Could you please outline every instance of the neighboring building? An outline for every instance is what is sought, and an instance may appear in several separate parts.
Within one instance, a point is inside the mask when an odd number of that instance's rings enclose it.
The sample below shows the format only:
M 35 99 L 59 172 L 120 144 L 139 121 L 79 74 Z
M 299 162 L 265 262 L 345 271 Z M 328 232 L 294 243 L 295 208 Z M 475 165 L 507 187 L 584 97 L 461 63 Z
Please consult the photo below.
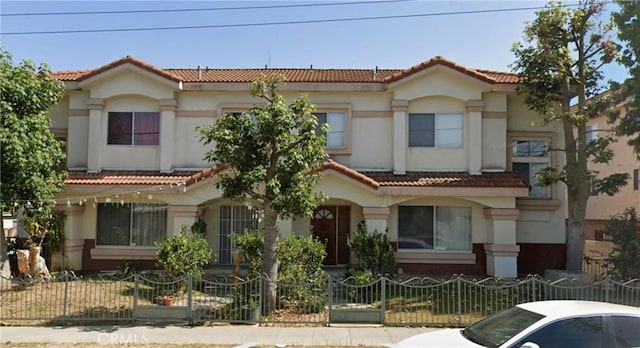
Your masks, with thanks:
M 585 228 L 585 238 L 593 240 L 603 240 L 602 229 L 611 216 L 621 213 L 627 208 L 633 207 L 640 212 L 640 161 L 633 149 L 628 143 L 631 137 L 616 137 L 617 141 L 611 144 L 610 148 L 615 156 L 609 164 L 601 164 L 591 163 L 589 168 L 598 172 L 597 177 L 601 178 L 616 173 L 626 173 L 630 175 L 630 179 L 627 185 L 621 188 L 620 192 L 611 197 L 605 194 L 589 197 L 587 205 Z M 589 121 L 587 131 L 588 139 L 597 139 L 603 136 L 614 135 L 614 125 L 608 123 L 605 115 Z M 619 105 L 618 107 L 623 116 L 625 111 L 623 106 Z
M 261 102 L 250 97 L 247 85 L 261 74 L 282 73 L 290 82 L 280 90 L 290 99 L 305 91 L 318 109 L 318 118 L 330 125 L 326 149 L 332 159 L 323 166 L 324 177 L 317 187 L 330 197 L 314 214 L 313 219 L 295 218 L 279 222 L 281 234 L 313 234 L 328 242 L 326 265 L 347 265 L 352 258 L 346 239 L 363 219 L 371 231 L 387 232 L 394 246 L 398 262 L 405 272 L 426 274 L 441 273 L 486 274 L 511 277 L 565 266 L 564 188 L 559 185 L 548 188 L 530 187 L 527 182 L 539 168 L 563 163 L 562 153 L 546 151 L 550 147 L 563 147 L 560 128 L 530 126 L 537 117 L 514 91 L 519 78 L 514 74 L 466 68 L 438 56 L 405 70 L 323 69 L 161 69 L 128 56 L 96 69 L 53 73 L 67 85 L 64 98 L 52 112 L 52 131 L 67 142 L 67 166 L 70 174 L 63 191 L 57 196 L 57 209 L 66 212 L 66 255 L 68 267 L 89 270 L 115 269 L 127 260 L 141 260 L 152 266 L 155 244 L 201 217 L 208 225 L 207 239 L 216 254 L 218 264 L 231 264 L 230 235 L 260 224 L 260 212 L 248 202 L 227 201 L 214 186 L 218 173 L 203 158 L 207 148 L 200 142 L 195 126 L 213 123 L 223 113 L 244 111 Z

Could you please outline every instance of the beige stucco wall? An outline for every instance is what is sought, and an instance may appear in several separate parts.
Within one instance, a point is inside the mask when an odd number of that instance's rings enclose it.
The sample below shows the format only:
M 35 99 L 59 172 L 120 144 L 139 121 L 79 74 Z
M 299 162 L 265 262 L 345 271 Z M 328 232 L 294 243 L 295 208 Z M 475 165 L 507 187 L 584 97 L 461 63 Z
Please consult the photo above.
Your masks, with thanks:
M 93 77 L 96 78 L 83 84 L 83 89 L 89 89 L 91 98 L 105 99 L 117 96 L 132 94 L 138 94 L 147 96 L 156 99 L 174 99 L 174 88 L 162 82 L 162 78 L 156 75 L 136 69 L 122 68 L 112 73 L 107 73 L 105 76 Z
M 489 85 L 481 82 L 464 74 L 441 67 L 436 67 L 420 73 L 419 73 L 397 85 L 392 87 L 394 94 L 394 99 L 407 100 L 412 100 L 428 96 L 447 96 L 463 100 L 478 100 L 482 99 L 482 92 L 489 89 Z
M 621 188 L 619 192 L 613 196 L 603 195 L 589 197 L 587 207 L 587 219 L 592 220 L 608 220 L 611 216 L 621 213 L 628 207 L 635 207 L 636 211 L 640 211 L 640 190 L 633 190 L 633 169 L 640 169 L 640 162 L 634 152 L 632 147 L 626 143 L 631 137 L 619 137 L 617 142 L 610 145 L 610 149 L 614 152 L 615 156 L 609 164 L 590 164 L 588 168 L 598 171 L 597 178 L 603 178 L 614 173 L 627 173 L 630 177 L 627 185 Z M 604 137 L 611 133 L 607 131 L 612 129 L 613 125 L 607 124 L 605 116 L 597 119 L 592 120 L 589 124 L 597 124 L 599 137 Z
M 60 130 L 68 128 L 68 121 L 69 99 L 69 95 L 65 93 L 65 94 L 61 101 L 50 110 L 50 116 L 51 122 L 50 127 L 54 130 Z

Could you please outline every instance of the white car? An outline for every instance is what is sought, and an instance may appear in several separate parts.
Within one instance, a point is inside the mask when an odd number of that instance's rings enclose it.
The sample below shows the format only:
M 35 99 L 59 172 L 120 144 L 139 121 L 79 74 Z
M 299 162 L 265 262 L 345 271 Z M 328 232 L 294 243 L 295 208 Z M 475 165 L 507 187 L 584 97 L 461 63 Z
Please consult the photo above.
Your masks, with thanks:
M 640 347 L 640 307 L 634 307 L 600 302 L 556 300 L 558 301 L 542 301 L 521 304 L 490 316 L 464 329 L 445 329 L 413 336 L 399 342 L 388 346 L 396 348 L 439 347 L 549 348 L 607 348 Z

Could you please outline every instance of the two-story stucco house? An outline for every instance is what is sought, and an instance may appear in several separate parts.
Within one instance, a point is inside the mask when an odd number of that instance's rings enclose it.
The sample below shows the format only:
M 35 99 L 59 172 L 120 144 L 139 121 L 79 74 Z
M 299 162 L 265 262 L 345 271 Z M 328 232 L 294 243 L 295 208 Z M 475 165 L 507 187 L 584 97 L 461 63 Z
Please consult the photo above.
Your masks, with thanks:
M 486 274 L 509 277 L 565 266 L 564 189 L 560 185 L 549 188 L 531 187 L 528 182 L 539 169 L 564 162 L 561 154 L 546 151 L 550 147 L 562 147 L 560 128 L 531 126 L 535 117 L 515 91 L 518 78 L 514 74 L 466 68 L 439 56 L 404 70 L 366 69 L 162 69 L 128 56 L 96 69 L 53 73 L 67 85 L 64 99 L 52 112 L 52 128 L 56 135 L 66 140 L 68 178 L 64 191 L 57 196 L 57 209 L 66 212 L 66 265 L 76 269 L 95 270 L 115 269 L 127 260 L 153 260 L 154 243 L 178 232 L 182 225 L 190 225 L 200 217 L 208 224 L 207 239 L 218 258 L 214 264 L 231 264 L 230 235 L 260 224 L 260 210 L 249 202 L 225 201 L 215 186 L 217 172 L 203 159 L 206 149 L 199 139 L 195 126 L 212 123 L 222 113 L 246 111 L 260 101 L 250 97 L 247 85 L 261 74 L 280 73 L 289 81 L 280 91 L 289 99 L 305 92 L 317 107 L 317 117 L 330 125 L 326 149 L 331 158 L 323 168 L 324 177 L 316 189 L 324 191 L 330 199 L 317 209 L 312 219 L 298 218 L 280 221 L 281 234 L 314 234 L 327 243 L 326 265 L 346 265 L 353 258 L 346 243 L 349 235 L 363 219 L 370 230 L 389 233 L 399 263 L 405 272 L 428 274 L 442 273 Z
M 609 164 L 590 163 L 590 169 L 598 172 L 596 176 L 601 178 L 616 173 L 625 173 L 629 175 L 630 179 L 627 185 L 621 188 L 619 192 L 613 196 L 603 194 L 589 197 L 586 214 L 585 233 L 587 239 L 603 240 L 602 230 L 606 222 L 614 215 L 622 213 L 627 208 L 633 207 L 640 212 L 640 161 L 628 142 L 632 137 L 616 137 L 616 142 L 611 144 L 610 148 L 615 156 Z M 587 127 L 587 135 L 589 139 L 597 139 L 603 136 L 614 136 L 614 125 L 607 122 L 607 116 L 603 116 L 589 120 Z M 624 115 L 625 111 L 623 103 L 615 107 Z

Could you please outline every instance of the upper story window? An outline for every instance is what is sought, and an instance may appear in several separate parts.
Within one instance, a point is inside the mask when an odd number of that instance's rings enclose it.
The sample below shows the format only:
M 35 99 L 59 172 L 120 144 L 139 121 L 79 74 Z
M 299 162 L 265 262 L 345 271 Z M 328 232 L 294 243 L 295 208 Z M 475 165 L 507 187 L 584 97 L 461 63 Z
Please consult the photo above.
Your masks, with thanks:
M 409 116 L 408 131 L 409 147 L 424 147 L 447 148 L 463 148 L 463 119 L 462 114 L 456 113 L 440 113 L 436 114 L 430 113 L 411 113 Z
M 529 183 L 532 187 L 529 193 L 529 197 L 534 197 L 545 198 L 550 197 L 550 188 L 536 186 L 537 180 L 535 176 L 538 172 L 550 166 L 550 141 L 547 139 L 512 139 L 512 148 L 511 159 L 512 171 L 518 173 L 527 178 Z
M 324 112 L 314 113 L 318 120 L 319 125 L 326 123 L 330 127 L 326 135 L 326 148 L 346 148 L 346 113 L 333 111 L 331 112 Z
M 591 124 L 593 125 L 588 125 L 586 128 L 586 138 L 587 142 L 589 142 L 594 141 L 598 139 L 598 125 L 596 124 Z
M 108 117 L 108 145 L 159 145 L 160 131 L 160 112 L 109 112 Z
M 633 189 L 636 191 L 640 189 L 640 168 L 638 169 L 634 169 L 633 172 Z

